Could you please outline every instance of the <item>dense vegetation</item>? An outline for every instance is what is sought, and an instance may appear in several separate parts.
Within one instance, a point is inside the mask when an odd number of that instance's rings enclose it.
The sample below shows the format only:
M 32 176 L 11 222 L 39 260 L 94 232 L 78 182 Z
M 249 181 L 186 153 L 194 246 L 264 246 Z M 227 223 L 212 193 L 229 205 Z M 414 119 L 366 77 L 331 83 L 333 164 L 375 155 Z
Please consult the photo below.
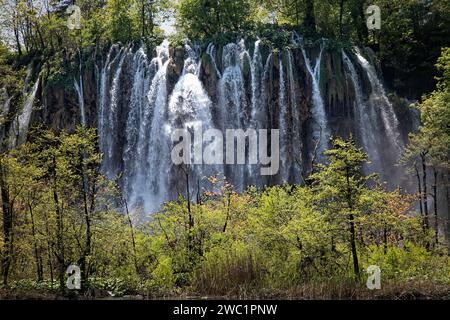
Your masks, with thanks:
M 370 46 L 378 53 L 385 75 L 392 88 L 413 98 L 420 98 L 423 93 L 433 90 L 435 70 L 434 65 L 440 54 L 440 48 L 447 45 L 450 34 L 450 0 L 421 1 L 417 0 L 380 0 L 375 3 L 381 8 L 381 30 L 368 30 L 366 26 L 367 15 L 365 11 L 372 2 L 365 0 L 291 0 L 287 1 L 271 0 L 182 0 L 178 1 L 162 0 L 79 0 L 75 3 L 82 9 L 81 30 L 70 30 L 66 27 L 68 14 L 64 13 L 67 6 L 57 6 L 58 1 L 51 0 L 33 1 L 2 0 L 0 19 L 2 26 L 2 37 L 15 48 L 19 56 L 44 54 L 47 58 L 59 53 L 64 61 L 72 51 L 79 47 L 100 46 L 119 41 L 123 43 L 142 40 L 149 44 L 159 43 L 163 34 L 161 27 L 168 18 L 175 16 L 178 29 L 173 41 L 189 37 L 196 40 L 214 38 L 235 40 L 238 35 L 276 38 L 280 36 L 280 29 L 295 29 L 305 36 L 318 38 L 322 37 L 344 41 L 353 41 Z
M 327 166 L 319 166 L 305 186 L 276 186 L 261 191 L 251 188 L 239 196 L 229 184 L 213 176 L 210 181 L 218 185 L 217 192 L 204 191 L 199 202 L 194 204 L 183 198 L 169 203 L 147 223 L 134 224 L 116 185 L 102 177 L 96 169 L 100 158 L 94 147 L 95 137 L 94 130 L 80 130 L 75 133 L 58 135 L 42 129 L 34 133 L 32 141 L 1 157 L 1 180 L 4 222 L 14 224 L 2 240 L 5 249 L 3 257 L 3 281 L 17 287 L 54 289 L 65 288 L 65 272 L 68 264 L 74 263 L 81 266 L 84 292 L 105 292 L 151 295 L 189 293 L 244 296 L 294 296 L 310 285 L 306 294 L 315 295 L 316 286 L 334 286 L 337 292 L 329 291 L 330 296 L 342 290 L 354 290 L 353 286 L 363 288 L 366 268 L 370 265 L 379 265 L 383 271 L 383 281 L 388 289 L 395 290 L 395 285 L 421 283 L 446 286 L 450 284 L 450 264 L 444 248 L 434 243 L 432 229 L 423 227 L 423 218 L 411 216 L 415 195 L 404 195 L 398 190 L 386 192 L 373 176 L 361 176 L 362 165 L 367 161 L 366 155 L 354 146 L 354 142 L 335 139 L 331 150 L 327 152 L 331 163 Z
M 82 10 L 82 30 L 69 30 L 66 25 L 65 7 L 58 9 L 52 1 L 41 1 L 42 7 L 32 1 L 0 0 L 2 31 L 0 47 L 0 86 L 12 100 L 13 111 L 21 107 L 26 66 L 36 56 L 46 63 L 49 81 L 62 83 L 71 71 L 71 56 L 78 50 L 102 49 L 115 42 L 145 41 L 150 47 L 160 42 L 164 34 L 160 26 L 168 15 L 175 14 L 178 33 L 170 37 L 174 44 L 187 37 L 201 41 L 226 41 L 240 36 L 263 37 L 277 45 L 284 43 L 282 30 L 293 30 L 312 38 L 326 37 L 338 42 L 352 42 L 373 47 L 393 89 L 412 98 L 424 97 L 414 106 L 421 111 L 422 127 L 413 135 L 402 159 L 418 182 L 418 194 L 408 195 L 401 190 L 387 191 L 376 175 L 364 176 L 361 169 L 369 159 L 351 140 L 334 139 L 332 149 L 327 152 L 330 164 L 317 166 L 304 185 L 285 185 L 258 190 L 251 188 L 239 195 L 228 182 L 219 177 L 209 177 L 219 191 L 202 190 L 197 202 L 192 204 L 187 193 L 177 201 L 168 203 L 148 222 L 135 221 L 116 181 L 108 181 L 99 170 L 102 155 L 98 153 L 96 130 L 81 127 L 74 133 L 54 132 L 44 128 L 35 128 L 28 142 L 13 150 L 3 145 L 0 156 L 0 184 L 2 211 L 0 239 L 2 284 L 6 287 L 65 292 L 66 267 L 71 264 L 79 265 L 82 273 L 82 293 L 90 295 L 123 294 L 166 295 L 195 294 L 246 296 L 307 297 L 392 296 L 411 288 L 420 288 L 433 294 L 450 287 L 450 263 L 446 241 L 438 232 L 437 206 L 430 208 L 429 198 L 450 189 L 450 111 L 450 51 L 448 42 L 450 33 L 450 1 L 382 0 L 377 2 L 382 12 L 382 29 L 369 32 L 365 26 L 367 1 L 294 0 L 290 1 L 257 0 L 182 0 L 178 2 L 165 0 L 81 0 L 76 2 Z M 371 264 L 382 268 L 383 290 L 372 292 L 365 289 L 365 270 Z

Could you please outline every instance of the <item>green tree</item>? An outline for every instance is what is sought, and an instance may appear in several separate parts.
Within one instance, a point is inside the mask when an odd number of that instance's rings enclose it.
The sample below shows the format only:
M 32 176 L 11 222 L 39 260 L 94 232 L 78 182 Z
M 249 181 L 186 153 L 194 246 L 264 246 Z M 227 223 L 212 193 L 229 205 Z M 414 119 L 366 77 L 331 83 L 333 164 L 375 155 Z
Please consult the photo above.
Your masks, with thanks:
M 136 38 L 137 30 L 137 22 L 132 20 L 132 8 L 133 0 L 110 0 L 107 5 L 108 19 L 108 30 L 110 33 L 112 42 L 119 42 L 126 43 Z
M 442 177 L 442 183 L 440 184 L 446 191 L 446 195 L 449 191 L 450 181 L 449 169 L 450 171 L 450 155 L 448 146 L 450 145 L 450 132 L 449 128 L 450 120 L 450 114 L 448 106 L 450 102 L 450 48 L 443 48 L 441 57 L 438 60 L 436 66 L 441 75 L 437 77 L 438 81 L 437 89 L 427 97 L 417 106 L 421 114 L 421 126 L 418 132 L 410 135 L 410 141 L 402 157 L 402 162 L 415 169 L 418 162 L 421 164 L 421 168 L 422 181 L 418 180 L 421 193 L 421 209 L 423 206 L 424 220 L 424 224 L 427 229 L 430 225 L 429 218 L 428 199 L 429 195 L 428 188 L 430 181 L 427 177 L 427 173 L 432 172 L 433 176 L 432 193 L 434 208 L 434 216 L 435 242 L 438 242 L 439 217 L 438 216 L 438 178 Z M 449 230 L 449 225 L 447 221 L 446 229 Z M 450 212 L 450 206 L 447 210 Z
M 209 37 L 224 33 L 239 33 L 249 29 L 253 23 L 252 19 L 255 7 L 253 1 L 247 0 L 237 0 L 233 1 L 223 0 L 181 0 L 177 6 L 177 20 L 178 26 L 186 35 L 195 39 L 198 38 Z
M 326 152 L 330 163 L 328 166 L 319 166 L 319 171 L 311 176 L 313 183 L 313 187 L 316 189 L 322 210 L 333 220 L 339 225 L 343 222 L 348 225 L 348 241 L 351 251 L 354 273 L 357 278 L 360 274 L 360 266 L 358 258 L 357 245 L 357 235 L 356 218 L 362 215 L 364 211 L 361 205 L 361 198 L 368 190 L 367 182 L 372 177 L 365 177 L 362 173 L 362 168 L 368 159 L 366 154 L 356 147 L 354 140 L 351 138 L 347 141 L 337 138 L 333 140 L 332 149 Z

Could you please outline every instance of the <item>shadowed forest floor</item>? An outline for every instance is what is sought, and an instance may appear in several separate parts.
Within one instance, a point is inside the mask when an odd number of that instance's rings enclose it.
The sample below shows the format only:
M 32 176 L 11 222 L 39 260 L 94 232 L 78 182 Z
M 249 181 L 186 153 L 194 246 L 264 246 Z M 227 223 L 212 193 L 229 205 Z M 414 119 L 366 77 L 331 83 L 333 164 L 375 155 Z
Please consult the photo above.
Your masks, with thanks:
M 420 282 L 412 282 L 407 284 L 389 283 L 379 290 L 368 290 L 364 285 L 348 284 L 315 284 L 299 286 L 293 289 L 283 292 L 253 292 L 244 290 L 239 293 L 231 293 L 225 296 L 210 296 L 192 293 L 169 294 L 157 296 L 144 293 L 133 292 L 120 296 L 111 296 L 110 292 L 99 290 L 90 291 L 84 294 L 74 291 L 64 294 L 59 293 L 46 290 L 14 288 L 15 289 L 0 289 L 0 300 L 195 300 L 262 299 L 275 300 L 279 299 L 296 300 L 450 300 L 450 286 Z

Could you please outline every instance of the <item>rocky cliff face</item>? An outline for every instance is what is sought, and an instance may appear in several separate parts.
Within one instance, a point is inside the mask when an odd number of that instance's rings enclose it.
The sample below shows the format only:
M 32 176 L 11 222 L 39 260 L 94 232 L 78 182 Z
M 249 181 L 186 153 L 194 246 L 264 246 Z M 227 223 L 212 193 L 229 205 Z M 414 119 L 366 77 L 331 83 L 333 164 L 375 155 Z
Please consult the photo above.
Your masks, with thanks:
M 192 166 L 188 168 L 193 185 L 208 188 L 208 183 L 203 177 L 217 173 L 225 174 L 240 191 L 250 184 L 260 186 L 281 182 L 301 183 L 310 170 L 315 150 L 321 152 L 327 147 L 329 138 L 333 135 L 348 137 L 351 133 L 366 150 L 374 163 L 367 171 L 380 171 L 384 179 L 399 180 L 400 174 L 394 165 L 396 158 L 405 142 L 407 134 L 416 124 L 414 116 L 398 100 L 392 105 L 386 94 L 370 52 L 360 49 L 335 49 L 323 42 L 307 45 L 300 38 L 294 39 L 292 46 L 283 50 L 277 50 L 261 42 L 242 41 L 221 46 L 209 45 L 206 49 L 194 46 L 172 47 L 167 42 L 154 49 L 135 46 L 113 46 L 104 54 L 97 51 L 84 54 L 81 60 L 81 74 L 74 75 L 74 82 L 82 88 L 81 92 L 70 88 L 46 85 L 45 75 L 41 75 L 42 85 L 36 97 L 44 106 L 34 111 L 30 121 L 43 123 L 55 129 L 73 130 L 85 117 L 86 125 L 99 129 L 99 147 L 104 154 L 103 171 L 111 177 L 123 172 L 124 191 L 133 204 L 142 204 L 150 210 L 157 208 L 162 201 L 185 191 L 185 182 L 179 169 L 170 163 L 170 151 L 173 145 L 168 135 L 175 129 L 188 126 L 197 120 L 202 122 L 205 128 L 234 129 L 280 129 L 280 171 L 274 176 L 262 176 L 255 174 L 260 166 L 242 165 Z

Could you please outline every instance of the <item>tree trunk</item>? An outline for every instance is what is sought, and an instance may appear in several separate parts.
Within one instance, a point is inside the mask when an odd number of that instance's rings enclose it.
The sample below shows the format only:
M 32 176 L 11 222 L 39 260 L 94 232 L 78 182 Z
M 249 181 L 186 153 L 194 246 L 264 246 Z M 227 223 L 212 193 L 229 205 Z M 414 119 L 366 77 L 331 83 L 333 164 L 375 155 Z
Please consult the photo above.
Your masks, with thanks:
M 346 166 L 346 171 L 347 193 L 347 202 L 349 209 L 351 213 L 348 216 L 349 223 L 350 227 L 350 241 L 351 249 L 353 260 L 353 265 L 354 269 L 355 277 L 359 279 L 360 275 L 356 244 L 356 234 L 354 221 L 353 208 L 352 194 L 350 184 L 350 168 Z
M 342 40 L 343 34 L 343 18 L 344 6 L 345 0 L 340 0 L 340 6 L 339 23 L 339 36 Z
M 17 26 L 14 26 L 14 35 L 15 39 L 18 52 L 19 56 L 23 55 L 22 54 L 22 50 L 20 41 L 19 36 L 19 32 Z
M 423 210 L 423 196 L 422 191 L 421 180 L 419 170 L 416 165 L 415 167 L 416 175 L 418 182 L 419 201 L 420 213 L 423 218 L 424 213 Z
M 154 27 L 154 21 L 152 5 L 151 3 L 149 6 L 149 11 L 148 26 L 149 24 L 148 30 L 153 37 Z
M 84 291 L 86 282 L 88 281 L 89 274 L 88 259 L 91 254 L 92 250 L 91 213 L 92 214 L 95 208 L 96 186 L 95 182 L 97 177 L 96 176 L 96 170 L 94 173 L 94 177 L 91 184 L 92 188 L 90 189 L 86 165 L 84 164 L 84 160 L 86 157 L 84 150 L 79 155 L 79 159 L 82 170 L 83 195 L 84 207 L 84 217 L 86 225 L 86 235 L 85 246 L 80 266 L 81 276 L 81 290 Z
M 353 264 L 355 276 L 357 278 L 359 278 L 360 274 L 359 273 L 359 265 L 357 253 L 356 242 L 356 235 L 355 231 L 354 218 L 353 214 L 350 214 L 349 217 L 350 229 L 351 241 L 350 239 L 351 244 L 351 248 L 353 260 Z
M 86 282 L 88 278 L 87 262 L 88 258 L 91 254 L 91 222 L 90 215 L 88 207 L 88 202 L 87 187 L 88 189 L 86 178 L 83 173 L 83 189 L 84 211 L 84 217 L 86 225 L 86 235 L 85 246 L 83 254 L 80 265 L 81 277 L 81 282 L 82 290 L 84 290 Z
M 56 233 L 57 241 L 57 252 L 55 252 L 56 257 L 58 262 L 58 276 L 60 287 L 60 291 L 63 292 L 65 291 L 65 255 L 63 234 L 64 230 L 62 211 L 60 207 L 59 199 L 57 191 L 57 179 L 55 169 L 56 171 L 56 160 L 57 159 L 53 158 L 53 168 L 51 168 L 52 173 L 53 185 L 53 197 L 55 208 L 57 229 Z
M 189 179 L 189 174 L 188 169 L 187 167 L 185 172 L 186 180 L 186 186 L 187 200 L 188 220 L 188 233 L 187 237 L 189 252 L 193 252 L 194 250 L 194 241 L 193 237 L 192 230 L 194 226 L 194 221 L 191 210 L 190 190 Z M 189 258 L 189 259 L 193 259 L 193 257 L 190 253 Z
M 439 226 L 438 217 L 438 204 L 437 189 L 438 177 L 438 173 L 436 169 L 434 169 L 433 174 L 434 178 L 433 191 L 433 196 L 434 202 L 433 206 L 434 208 L 435 228 L 435 244 L 437 245 L 439 240 L 438 239 Z
M 369 36 L 367 27 L 366 23 L 365 8 L 364 1 L 360 1 L 359 5 L 358 6 L 358 11 L 360 23 L 358 27 L 358 36 L 361 43 L 367 43 L 368 37 Z
M 3 216 L 3 235 L 4 239 L 3 252 L 1 264 L 1 270 L 3 285 L 6 286 L 8 285 L 8 277 L 10 269 L 11 263 L 11 257 L 13 250 L 13 211 L 12 204 L 10 200 L 10 196 L 7 185 L 5 179 L 5 170 L 2 161 L 4 159 L 0 159 L 0 185 L 2 202 Z
M 141 0 L 141 23 L 142 25 L 141 36 L 143 39 L 146 35 L 146 31 L 145 14 L 145 0 Z
M 34 249 L 35 260 L 36 264 L 37 280 L 39 282 L 43 281 L 43 270 L 42 257 L 40 256 L 40 252 L 36 236 L 36 229 L 33 210 L 31 203 L 28 204 L 30 215 L 32 229 L 32 233 Z
M 450 256 L 450 171 L 447 171 L 447 178 L 446 189 L 447 207 L 447 219 L 446 223 L 447 231 L 447 235 L 449 240 L 448 251 Z
M 427 197 L 428 199 L 427 186 L 427 168 L 425 156 L 427 156 L 423 153 L 421 153 L 422 170 L 423 192 L 424 213 L 424 225 L 426 230 L 430 229 L 429 228 L 428 205 Z
M 138 268 L 137 255 L 135 238 L 134 229 L 133 225 L 129 211 L 127 202 L 125 198 L 122 198 L 123 202 L 126 212 L 127 218 L 130 228 L 131 232 L 131 236 L 133 252 L 133 256 L 135 267 L 136 272 L 139 272 Z
M 227 213 L 225 222 L 223 228 L 223 233 L 225 233 L 228 225 L 229 216 L 230 212 L 231 202 L 231 193 L 229 193 L 227 199 Z
M 384 255 L 388 254 L 387 253 L 387 249 L 388 245 L 387 246 L 388 240 L 388 235 L 386 223 L 383 229 L 383 237 L 384 249 L 383 247 Z
M 50 240 L 50 232 L 49 228 L 47 212 L 45 211 L 44 210 L 45 228 L 47 240 L 47 253 L 48 265 L 50 273 L 51 287 L 53 289 L 54 278 L 54 274 L 52 258 L 52 246 Z
M 313 33 L 317 32 L 316 31 L 316 25 L 314 9 L 314 0 L 306 0 L 306 10 L 304 23 L 306 28 L 307 28 Z
M 61 291 L 65 291 L 65 259 L 64 254 L 63 231 L 63 221 L 61 209 L 60 210 L 58 196 L 56 190 L 53 191 L 53 196 L 55 204 L 56 217 L 57 223 L 57 254 L 58 266 L 58 277 Z

